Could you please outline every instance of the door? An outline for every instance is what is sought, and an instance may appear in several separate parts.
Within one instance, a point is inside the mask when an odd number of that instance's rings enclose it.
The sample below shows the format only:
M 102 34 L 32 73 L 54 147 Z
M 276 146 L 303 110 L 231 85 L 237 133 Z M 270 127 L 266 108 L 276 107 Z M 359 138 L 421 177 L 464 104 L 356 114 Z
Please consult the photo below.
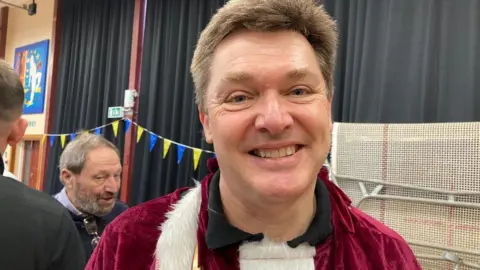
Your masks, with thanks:
M 34 140 L 24 140 L 24 154 L 22 176 L 22 182 L 26 185 L 33 188 L 37 188 L 39 179 L 38 170 L 40 163 L 39 164 L 40 150 L 40 141 Z

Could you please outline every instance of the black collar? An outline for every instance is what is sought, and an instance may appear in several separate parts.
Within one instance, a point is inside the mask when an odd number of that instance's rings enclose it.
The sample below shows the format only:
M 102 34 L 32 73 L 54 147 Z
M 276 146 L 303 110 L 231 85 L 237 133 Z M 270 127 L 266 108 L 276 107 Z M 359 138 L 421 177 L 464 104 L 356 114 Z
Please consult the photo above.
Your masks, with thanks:
M 224 214 L 219 188 L 220 174 L 218 170 L 213 177 L 209 186 L 208 209 L 208 224 L 206 234 L 206 243 L 209 249 L 216 249 L 247 241 L 251 242 L 263 240 L 263 234 L 257 234 L 253 235 L 245 232 L 229 224 Z M 302 243 L 307 243 L 312 246 L 316 246 L 322 242 L 332 233 L 330 201 L 328 191 L 324 183 L 320 180 L 316 183 L 315 193 L 317 200 L 317 209 L 314 217 L 307 231 L 302 235 L 286 243 L 293 249 Z

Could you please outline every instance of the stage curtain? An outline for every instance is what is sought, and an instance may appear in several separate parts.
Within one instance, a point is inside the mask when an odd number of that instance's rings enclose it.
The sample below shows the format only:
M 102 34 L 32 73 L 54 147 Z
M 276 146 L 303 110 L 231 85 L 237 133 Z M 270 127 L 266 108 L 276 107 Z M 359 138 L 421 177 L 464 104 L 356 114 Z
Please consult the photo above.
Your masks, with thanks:
M 139 99 L 139 110 L 138 121 L 140 125 L 161 136 L 188 146 L 196 147 L 206 150 L 212 150 L 211 146 L 206 144 L 202 138 L 202 128 L 198 118 L 197 107 L 194 102 L 194 88 L 189 69 L 194 49 L 200 33 L 216 10 L 227 1 L 221 0 L 189 0 L 161 1 L 147 0 L 144 41 L 141 74 L 141 91 Z M 202 153 L 197 170 L 193 166 L 192 150 L 187 148 L 179 164 L 177 164 L 177 147 L 173 142 L 165 158 L 163 158 L 163 140 L 159 138 L 151 153 L 149 134 L 145 132 L 136 147 L 134 159 L 134 169 L 130 197 L 130 204 L 135 204 L 164 195 L 180 187 L 195 185 L 193 179 L 200 180 L 206 173 L 206 161 L 212 154 Z
M 406 123 L 480 121 L 480 75 L 480 55 L 478 51 L 480 44 L 480 1 L 476 0 L 453 1 L 449 0 L 355 0 L 324 0 L 325 8 L 338 21 L 340 33 L 340 41 L 335 78 L 335 91 L 333 109 L 334 120 L 343 122 Z
M 109 122 L 107 115 L 109 106 L 123 106 L 124 89 L 128 89 L 131 43 L 133 23 L 134 0 L 60 0 L 60 9 L 59 14 L 61 26 L 61 38 L 58 69 L 53 76 L 58 76 L 53 113 L 54 117 L 52 128 L 47 132 L 56 134 L 61 133 L 69 134 L 82 129 L 91 129 Z M 58 192 L 63 186 L 59 180 L 58 160 L 62 150 L 59 137 L 50 149 L 44 190 L 51 194 Z M 123 151 L 124 140 L 123 123 L 120 122 L 118 136 L 113 135 L 112 127 L 108 127 L 102 130 L 103 134 Z

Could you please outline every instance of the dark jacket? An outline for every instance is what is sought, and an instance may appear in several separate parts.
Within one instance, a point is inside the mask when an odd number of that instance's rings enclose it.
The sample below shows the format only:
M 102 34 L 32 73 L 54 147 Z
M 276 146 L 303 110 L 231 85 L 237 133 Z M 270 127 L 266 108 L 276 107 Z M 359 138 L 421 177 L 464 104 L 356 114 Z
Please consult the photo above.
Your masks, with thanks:
M 70 212 L 69 212 L 76 226 L 83 244 L 85 256 L 87 262 L 93 252 L 93 248 L 91 243 L 93 236 L 88 234 L 86 230 L 83 222 L 84 218 L 83 216 L 78 216 Z M 96 221 L 98 228 L 98 234 L 101 236 L 106 226 L 111 222 L 119 215 L 123 212 L 129 208 L 124 202 L 117 201 L 114 207 L 110 213 L 104 216 L 100 217 L 94 217 Z
M 3 161 L 0 156 L 0 204 L 0 269 L 29 270 L 62 270 L 66 269 L 77 270 L 83 270 L 86 262 L 79 236 L 67 210 L 59 204 L 49 195 L 30 188 L 13 179 L 1 176 L 3 172 Z

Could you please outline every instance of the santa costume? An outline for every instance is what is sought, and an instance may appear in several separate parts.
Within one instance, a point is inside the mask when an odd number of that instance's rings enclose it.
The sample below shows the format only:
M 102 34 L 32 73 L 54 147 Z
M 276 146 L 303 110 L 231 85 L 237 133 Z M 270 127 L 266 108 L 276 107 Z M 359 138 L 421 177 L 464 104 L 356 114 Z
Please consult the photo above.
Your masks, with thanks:
M 253 236 L 230 225 L 224 216 L 221 204 L 218 185 L 220 173 L 215 158 L 208 163 L 211 172 L 196 187 L 180 189 L 170 194 L 139 205 L 128 210 L 111 223 L 104 232 L 99 245 L 95 250 L 86 268 L 88 270 L 188 270 L 192 269 L 215 270 L 294 270 L 333 269 L 412 270 L 421 269 L 413 253 L 402 237 L 381 223 L 352 206 L 350 200 L 338 187 L 328 180 L 328 171 L 324 168 L 320 171 L 315 192 L 317 199 L 317 212 L 305 234 L 288 242 L 280 243 L 271 241 L 260 234 Z

